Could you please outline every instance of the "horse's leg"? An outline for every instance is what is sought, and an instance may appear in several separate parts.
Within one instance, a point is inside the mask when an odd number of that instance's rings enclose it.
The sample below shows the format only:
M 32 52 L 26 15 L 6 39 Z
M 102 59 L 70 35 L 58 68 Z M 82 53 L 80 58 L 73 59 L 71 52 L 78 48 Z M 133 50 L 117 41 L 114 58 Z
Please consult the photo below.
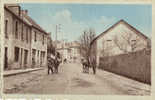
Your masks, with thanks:
M 57 69 L 56 65 L 54 65 L 55 73 L 57 73 Z
M 87 73 L 89 73 L 89 65 L 87 63 Z
M 50 72 L 50 68 L 48 66 L 48 75 Z
M 58 74 L 58 65 L 56 65 L 57 72 Z
M 53 73 L 55 73 L 55 65 L 53 65 Z
M 59 65 L 57 65 L 57 74 L 58 72 L 59 68 L 58 70 Z
M 83 63 L 83 72 L 85 72 L 85 65 Z
M 53 68 L 52 66 L 51 69 L 52 75 L 54 73 Z
M 96 68 L 94 66 L 94 74 L 96 74 Z
M 53 63 L 51 69 L 52 73 L 54 73 L 54 66 Z

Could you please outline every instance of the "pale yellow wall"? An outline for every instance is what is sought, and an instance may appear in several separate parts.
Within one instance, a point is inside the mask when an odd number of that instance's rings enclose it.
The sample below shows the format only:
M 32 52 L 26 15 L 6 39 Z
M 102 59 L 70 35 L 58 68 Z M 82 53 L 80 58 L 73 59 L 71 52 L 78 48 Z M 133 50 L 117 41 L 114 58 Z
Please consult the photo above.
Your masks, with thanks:
M 8 40 L 6 37 L 4 40 L 4 46 L 8 48 L 8 62 L 12 69 L 13 68 L 23 68 L 25 66 L 24 63 L 24 50 L 28 50 L 27 66 L 27 67 L 31 67 L 32 63 L 32 49 L 36 49 L 36 60 L 37 64 L 41 63 L 40 62 L 41 51 L 45 52 L 45 56 L 43 60 L 43 66 L 45 66 L 47 61 L 46 62 L 47 50 L 47 35 L 44 35 L 44 44 L 42 44 L 43 39 L 42 36 L 44 33 L 41 32 L 33 28 L 31 29 L 30 25 L 24 24 L 19 20 L 15 17 L 9 12 L 6 10 L 4 10 L 4 18 L 8 20 Z M 14 49 L 15 47 L 19 47 L 19 61 L 17 62 L 14 61 L 15 56 L 14 53 L 15 52 Z M 18 39 L 15 38 L 15 22 L 18 21 Z M 34 38 L 34 31 L 37 31 L 37 40 L 35 43 Z M 26 28 L 28 28 L 28 43 L 26 40 Z M 21 38 L 22 26 L 23 24 L 23 41 Z M 21 53 L 21 49 L 23 49 L 22 56 Z M 38 49 L 39 51 L 39 57 L 38 54 Z M 38 66 L 39 68 L 39 65 L 37 65 Z M 32 38 L 32 42 L 31 40 Z
M 32 36 L 32 41 L 31 45 L 32 49 L 35 49 L 36 51 L 35 60 L 37 63 L 36 67 L 37 66 L 40 66 L 40 62 L 41 58 L 40 59 L 41 55 L 41 51 L 45 52 L 45 56 L 43 60 L 44 62 L 43 61 L 43 66 L 45 66 L 47 61 L 47 40 L 48 36 L 46 35 L 45 34 L 45 33 L 39 31 L 39 30 L 32 28 L 32 32 L 31 30 L 32 33 L 31 38 Z M 42 44 L 43 41 L 42 36 L 44 33 L 44 44 Z M 35 30 L 37 35 L 36 38 L 37 36 L 36 42 L 35 39 Z M 39 57 L 38 54 L 38 49 L 39 51 Z
M 137 45 L 138 44 L 139 44 L 135 50 L 135 51 L 140 50 L 144 48 L 146 48 L 147 44 L 147 41 L 146 41 L 140 36 L 136 34 L 134 30 L 128 27 L 122 22 L 115 27 L 103 35 L 101 36 L 96 40 L 97 44 L 97 48 L 96 48 L 98 52 L 97 53 L 97 62 L 99 65 L 99 57 L 104 56 L 109 56 L 118 55 L 124 53 L 123 51 L 118 48 L 114 42 L 114 39 L 116 35 L 119 40 L 122 46 L 123 44 L 124 48 L 126 48 L 128 52 L 131 52 L 131 47 L 126 43 L 128 42 L 121 37 L 123 36 L 128 37 L 128 33 L 131 34 L 131 38 L 129 39 L 133 40 L 138 39 Z M 103 55 L 103 50 L 102 52 L 103 48 L 105 53 Z M 112 40 L 110 42 L 106 41 L 108 40 Z
M 23 50 L 22 57 L 21 56 L 21 47 L 24 50 L 28 50 L 27 66 L 26 64 L 26 66 L 30 67 L 31 63 L 30 58 L 30 47 L 31 49 L 30 40 L 30 27 L 27 26 L 29 25 L 23 24 L 23 30 L 24 28 L 23 33 L 24 35 L 23 36 L 24 40 L 21 40 L 21 35 L 22 29 L 21 31 L 22 27 L 21 29 L 22 25 L 22 22 L 15 17 L 9 12 L 6 10 L 4 10 L 4 21 L 7 20 L 8 20 L 8 38 L 4 38 L 4 46 L 8 48 L 8 64 L 9 64 L 11 68 L 23 68 L 24 66 L 24 59 L 20 59 L 23 58 L 24 58 L 24 52 Z M 18 62 L 14 62 L 14 56 L 15 58 L 14 52 L 15 52 L 14 50 L 15 46 L 20 48 L 19 55 L 19 60 Z M 18 39 L 15 38 L 15 22 L 18 21 Z M 24 29 L 28 28 L 29 29 L 28 34 L 28 44 L 25 39 L 26 39 L 26 30 Z M 4 28 L 5 30 L 5 27 Z

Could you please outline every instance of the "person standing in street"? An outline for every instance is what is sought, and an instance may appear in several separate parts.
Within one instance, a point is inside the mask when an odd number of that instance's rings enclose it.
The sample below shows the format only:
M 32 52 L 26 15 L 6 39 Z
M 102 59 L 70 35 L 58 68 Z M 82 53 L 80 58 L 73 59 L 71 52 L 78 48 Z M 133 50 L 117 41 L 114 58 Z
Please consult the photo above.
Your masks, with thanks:
M 48 74 L 50 74 L 50 70 L 53 75 L 52 61 L 53 60 L 49 57 L 47 58 L 48 64 Z
M 93 74 L 96 74 L 96 60 L 94 55 L 92 58 L 92 64 Z

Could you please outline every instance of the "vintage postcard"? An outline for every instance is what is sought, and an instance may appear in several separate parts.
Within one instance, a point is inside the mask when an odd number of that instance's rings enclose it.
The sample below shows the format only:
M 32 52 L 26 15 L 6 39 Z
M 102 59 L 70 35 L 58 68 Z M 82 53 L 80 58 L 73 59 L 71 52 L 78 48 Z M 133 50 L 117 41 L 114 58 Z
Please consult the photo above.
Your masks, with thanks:
M 37 96 L 67 98 L 79 98 L 79 100 L 84 100 L 89 98 L 95 100 L 99 100 L 108 95 L 115 100 L 115 96 L 124 97 L 122 96 L 131 97 L 142 97 L 149 100 L 153 95 L 152 91 L 153 84 L 152 80 L 153 74 L 152 62 L 153 54 L 152 45 L 153 37 L 152 33 L 153 21 L 153 6 L 151 0 L 150 2 L 140 1 L 135 3 L 133 2 L 103 2 L 99 1 L 93 2 L 76 2 L 68 1 L 64 2 L 40 1 L 34 2 L 28 1 L 19 1 L 15 2 L 8 2 L 2 1 L 1 6 L 1 41 L 1 49 L 0 54 L 1 64 L 1 90 L 2 96 L 6 97 L 13 96 L 13 97 L 24 96 L 30 97 Z

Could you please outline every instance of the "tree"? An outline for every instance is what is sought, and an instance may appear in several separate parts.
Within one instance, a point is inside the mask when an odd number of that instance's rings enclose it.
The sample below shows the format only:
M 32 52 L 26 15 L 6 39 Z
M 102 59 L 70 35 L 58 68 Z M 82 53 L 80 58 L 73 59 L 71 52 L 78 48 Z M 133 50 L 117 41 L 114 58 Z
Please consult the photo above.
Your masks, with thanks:
M 55 55 L 55 50 L 56 52 L 54 45 L 53 46 L 53 41 L 51 39 L 49 42 L 48 40 L 47 51 L 48 55 L 52 54 Z
M 96 35 L 95 30 L 90 28 L 89 30 L 84 30 L 82 35 L 81 35 L 79 39 L 80 47 L 80 52 L 83 57 L 88 61 L 90 56 L 91 50 L 91 45 L 90 45 L 92 41 L 95 37 Z
M 141 41 L 141 40 L 140 36 L 136 35 L 135 35 L 132 33 L 128 31 L 124 30 L 122 31 L 122 35 L 118 36 L 119 35 L 115 35 L 113 39 L 115 45 L 122 51 L 123 51 L 123 53 L 133 52 L 137 50 L 136 49 L 143 47 L 144 47 L 144 45 Z

